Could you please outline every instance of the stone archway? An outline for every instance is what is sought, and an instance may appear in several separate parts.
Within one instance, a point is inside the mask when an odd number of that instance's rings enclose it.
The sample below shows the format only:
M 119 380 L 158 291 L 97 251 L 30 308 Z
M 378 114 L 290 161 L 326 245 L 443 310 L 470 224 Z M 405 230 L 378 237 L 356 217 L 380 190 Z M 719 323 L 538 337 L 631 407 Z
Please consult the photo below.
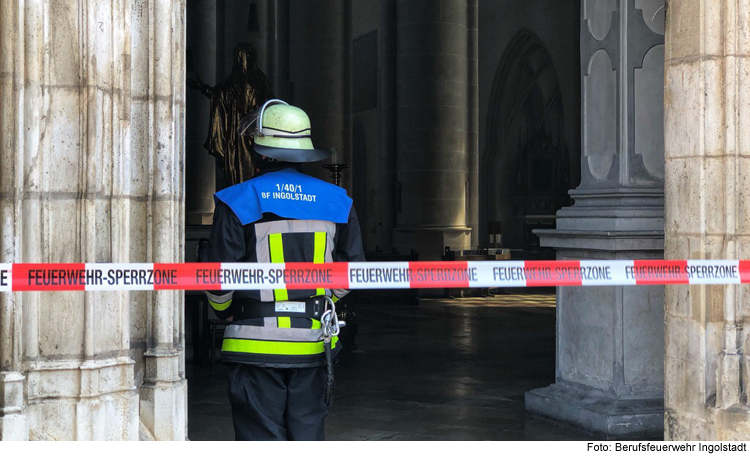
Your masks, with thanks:
M 185 0 L 59 1 L 0 2 L 0 183 L 0 262 L 169 262 L 183 259 L 184 51 Z M 148 293 L 106 292 L 17 293 L 0 295 L 0 439 L 186 439 L 186 425 L 181 292 Z M 748 176 L 747 98 L 750 86 L 742 68 L 750 48 L 743 36 L 750 14 L 730 0 L 668 1 L 665 56 L 666 256 L 672 258 L 748 258 L 749 210 L 742 191 Z M 666 325 L 666 437 L 672 439 L 747 439 L 750 429 L 747 392 L 750 370 L 746 355 L 750 343 L 746 286 L 671 286 L 666 293 L 666 320 L 652 311 L 653 301 L 618 292 L 611 303 L 563 292 L 571 315 L 589 304 L 592 315 L 577 324 L 598 325 L 611 305 L 649 305 L 637 319 L 614 315 L 606 347 L 617 347 L 618 356 L 596 355 L 608 375 L 571 376 L 567 362 L 558 366 L 558 376 L 580 391 L 576 378 L 596 381 L 633 409 L 632 387 L 644 382 L 642 368 L 630 376 L 628 359 L 646 349 L 632 339 L 649 330 L 648 321 Z M 576 258 L 594 242 L 612 258 L 647 249 L 658 252 L 649 219 L 658 220 L 658 185 L 648 191 L 626 187 L 640 172 L 639 159 L 622 153 L 612 166 L 612 181 L 600 182 L 598 160 L 586 165 L 594 174 L 579 195 L 579 214 L 603 194 L 615 214 L 624 212 L 634 222 L 624 231 L 619 217 L 592 219 L 569 212 L 568 228 L 580 234 L 549 233 Z M 602 46 L 614 53 L 632 52 L 632 40 L 658 39 L 660 29 L 653 27 L 662 0 L 609 0 L 617 10 L 584 3 L 585 20 L 592 24 L 587 61 Z M 593 393 L 558 399 L 557 418 L 590 416 L 574 406 L 592 402 Z M 628 65 L 619 72 L 626 82 L 638 67 L 624 59 L 611 62 Z M 632 247 L 646 233 L 653 245 Z M 662 414 L 657 407 L 646 409 L 661 422 Z M 567 357 L 592 356 L 573 350 Z M 618 172 L 632 163 L 635 173 Z M 597 58 L 596 73 L 607 71 Z M 581 341 L 599 334 L 582 332 Z M 546 396 L 556 400 L 555 387 Z M 551 401 L 538 401 L 549 410 Z M 618 238 L 611 233 L 629 231 Z
M 503 246 L 515 248 L 528 248 L 533 241 L 525 228 L 525 219 L 536 216 L 551 216 L 570 200 L 566 194 L 570 186 L 569 169 L 570 157 L 564 137 L 565 118 L 562 103 L 560 85 L 551 56 L 539 38 L 529 30 L 523 29 L 516 33 L 507 47 L 497 68 L 492 90 L 487 129 L 487 148 L 480 161 L 481 187 L 480 208 L 481 244 L 488 243 L 487 228 L 489 222 L 500 222 L 502 226 Z

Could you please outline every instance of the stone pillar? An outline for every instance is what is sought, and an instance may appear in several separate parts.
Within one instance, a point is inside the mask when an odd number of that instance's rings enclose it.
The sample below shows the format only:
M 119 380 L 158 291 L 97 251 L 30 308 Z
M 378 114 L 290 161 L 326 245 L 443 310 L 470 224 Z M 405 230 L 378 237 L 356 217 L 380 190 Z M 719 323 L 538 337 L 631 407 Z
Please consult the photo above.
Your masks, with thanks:
M 380 220 L 383 226 L 379 238 L 383 252 L 390 253 L 393 247 L 393 229 L 396 225 L 395 199 L 397 156 L 397 0 L 380 0 L 380 21 L 378 45 L 380 76 L 379 80 L 380 134 L 380 171 L 379 184 L 371 194 L 377 194 L 378 211 Z
M 477 0 L 467 2 L 468 11 L 467 16 L 467 52 L 468 63 L 467 86 L 467 147 L 468 181 L 466 211 L 467 209 L 466 224 L 472 229 L 470 246 L 477 247 L 479 243 L 479 143 L 479 38 L 478 30 L 479 26 L 479 6 Z
M 183 153 L 184 149 L 185 95 L 185 0 L 133 0 L 132 32 L 134 37 L 132 65 L 133 104 L 130 113 L 134 127 L 131 158 L 138 158 L 145 163 L 147 170 L 143 174 L 148 204 L 143 226 L 145 254 L 142 261 L 157 262 L 181 262 L 184 258 Z M 140 388 L 140 415 L 142 431 L 158 440 L 184 440 L 187 436 L 187 387 L 185 378 L 184 333 L 184 293 L 180 291 L 154 291 L 146 294 L 145 309 L 139 313 L 145 316 L 144 326 L 146 332 L 143 383 Z
M 750 252 L 750 204 L 747 193 L 750 176 L 750 58 L 750 2 L 722 0 L 668 2 L 665 96 L 666 210 L 666 257 L 672 259 L 748 259 Z M 665 303 L 666 327 L 665 440 L 747 440 L 750 433 L 750 410 L 747 399 L 747 388 L 750 376 L 747 354 L 750 343 L 750 288 L 737 285 L 691 286 L 667 286 Z
M 0 262 L 4 263 L 13 262 L 19 255 L 19 233 L 14 221 L 21 216 L 18 197 L 22 191 L 18 186 L 24 179 L 19 173 L 24 159 L 16 154 L 24 148 L 24 123 L 23 119 L 24 97 L 21 86 L 24 82 L 24 31 L 23 16 L 18 5 L 4 1 L 0 6 L 0 105 L 4 111 L 0 115 L 0 185 L 3 189 L 0 195 Z M 23 319 L 20 304 L 21 294 L 1 293 L 0 298 L 0 440 L 28 440 L 29 434 L 24 386 L 25 378 L 23 365 L 22 338 Z
M 180 261 L 183 220 L 182 201 L 184 2 L 163 0 L 134 0 L 59 2 L 31 0 L 0 3 L 0 118 L 1 238 L 0 262 L 125 262 Z M 0 295 L 0 439 L 106 440 L 136 440 L 140 436 L 185 439 L 184 380 L 181 373 L 182 314 L 181 295 L 117 292 L 21 292 Z M 149 419 L 157 399 L 140 386 L 144 375 L 148 384 L 173 390 L 174 412 Z M 173 373 L 144 371 L 143 348 L 147 344 L 151 355 L 164 351 L 175 365 Z M 146 358 L 152 368 L 165 369 L 157 359 Z
M 537 230 L 543 245 L 557 248 L 557 259 L 661 259 L 663 255 L 663 114 L 664 0 L 585 0 L 582 4 L 581 40 L 583 156 L 581 160 L 581 185 L 571 192 L 576 204 L 558 211 L 557 230 Z M 628 287 L 557 287 L 557 345 L 556 384 L 526 393 L 527 411 L 570 422 L 591 430 L 611 435 L 652 435 L 661 433 L 663 422 L 663 286 L 632 286 Z
M 207 136 L 210 117 L 210 100 L 197 90 L 186 89 L 187 113 L 185 150 L 186 154 L 186 175 L 185 179 L 186 193 L 186 220 L 188 225 L 198 225 L 211 224 L 214 206 L 213 194 L 216 190 L 216 162 L 214 157 L 208 153 L 203 145 Z M 216 71 L 216 0 L 198 0 L 188 2 L 186 45 L 192 57 L 193 71 L 209 84 L 214 84 L 225 77 L 218 78 Z
M 470 89 L 477 84 L 468 82 L 470 78 L 476 82 L 477 76 L 473 71 L 475 64 L 469 54 L 476 49 L 469 42 L 470 27 L 476 20 L 468 14 L 476 9 L 476 0 L 410 0 L 397 2 L 397 180 L 396 195 L 397 225 L 394 231 L 394 246 L 402 252 L 415 248 L 423 259 L 439 259 L 445 245 L 455 249 L 467 249 L 471 241 L 471 229 L 468 225 L 470 167 L 470 149 L 476 150 L 476 145 L 470 145 Z
M 127 143 L 130 97 L 130 11 L 128 1 L 105 2 L 55 3 L 40 1 L 4 2 L 0 5 L 2 53 L 2 91 L 0 101 L 3 111 L 0 164 L 2 177 L 2 262 L 109 262 L 122 246 L 130 197 L 129 180 L 124 175 L 130 155 Z M 0 295 L 2 369 L 0 400 L 3 439 L 138 439 L 138 398 L 134 383 L 134 362 L 129 353 L 129 313 L 126 293 L 29 292 Z
M 289 6 L 290 58 L 290 78 L 293 84 L 293 104 L 305 110 L 310 117 L 312 125 L 312 139 L 315 146 L 336 149 L 336 154 L 332 160 L 308 165 L 310 173 L 326 181 L 330 181 L 330 172 L 321 168 L 322 164 L 330 162 L 352 164 L 351 145 L 351 116 L 350 93 L 351 83 L 349 63 L 351 37 L 351 0 L 330 1 L 326 0 L 290 0 Z M 342 172 L 342 184 L 351 194 L 352 184 L 352 169 Z
M 268 76 L 272 83 L 274 94 L 280 99 L 290 102 L 292 92 L 290 79 L 289 48 L 289 0 L 269 0 L 267 21 L 268 29 L 268 53 L 269 61 Z

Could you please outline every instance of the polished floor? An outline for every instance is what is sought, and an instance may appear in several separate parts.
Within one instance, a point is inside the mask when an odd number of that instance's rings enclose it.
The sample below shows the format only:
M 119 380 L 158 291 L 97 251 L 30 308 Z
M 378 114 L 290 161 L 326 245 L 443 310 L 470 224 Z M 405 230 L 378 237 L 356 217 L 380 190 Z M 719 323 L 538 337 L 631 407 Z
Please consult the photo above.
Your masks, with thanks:
M 524 412 L 524 392 L 554 382 L 555 341 L 555 299 L 553 294 L 529 294 L 525 295 L 504 295 L 487 298 L 423 299 L 418 306 L 361 305 L 358 309 L 357 349 L 341 356 L 336 371 L 336 394 L 326 425 L 327 440 L 583 440 L 596 438 L 575 428 L 539 419 Z M 234 438 L 229 405 L 227 400 L 224 366 L 217 361 L 211 368 L 188 366 L 189 392 L 189 439 L 194 440 L 230 440 Z

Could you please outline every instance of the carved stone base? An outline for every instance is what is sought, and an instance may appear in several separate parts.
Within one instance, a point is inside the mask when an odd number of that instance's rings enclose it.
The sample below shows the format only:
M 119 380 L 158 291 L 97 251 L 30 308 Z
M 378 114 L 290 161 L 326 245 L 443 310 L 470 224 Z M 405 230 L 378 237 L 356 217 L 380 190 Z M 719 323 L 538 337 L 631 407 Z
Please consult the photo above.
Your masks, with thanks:
M 465 250 L 470 248 L 471 240 L 471 228 L 465 227 L 417 227 L 413 228 L 405 227 L 398 227 L 393 230 L 393 244 L 400 254 L 408 254 L 412 249 L 419 253 L 419 260 L 441 260 L 445 246 L 449 246 L 453 250 Z
M 13 372 L 4 372 L 0 374 L 0 441 L 23 441 L 28 440 L 28 429 L 23 401 L 23 392 L 24 378 L 21 373 Z
M 663 399 L 619 399 L 597 394 L 595 390 L 580 390 L 560 384 L 554 384 L 545 388 L 536 389 L 526 393 L 525 399 L 526 411 L 569 423 L 590 431 L 613 437 L 646 438 L 659 438 L 663 435 L 664 421 Z
M 27 364 L 26 380 L 27 404 L 25 413 L 29 428 L 29 440 L 71 440 L 100 441 L 138 440 L 138 397 L 134 381 L 134 361 L 127 356 L 108 359 L 79 361 L 75 360 L 34 362 Z
M 527 392 L 526 403 L 528 411 L 577 425 L 591 431 L 617 437 L 659 436 L 663 428 L 664 358 L 664 322 L 663 318 L 664 288 L 657 285 L 557 288 L 557 322 L 556 385 Z M 663 233 L 656 231 L 630 231 L 538 230 L 542 245 L 556 247 L 558 260 L 579 259 L 606 260 L 663 258 Z
M 142 426 L 141 433 L 149 435 L 148 439 L 152 438 L 160 441 L 169 440 L 183 441 L 187 439 L 187 383 L 180 370 L 181 351 L 150 351 L 144 354 L 146 361 L 146 375 L 144 384 L 140 387 L 140 419 Z

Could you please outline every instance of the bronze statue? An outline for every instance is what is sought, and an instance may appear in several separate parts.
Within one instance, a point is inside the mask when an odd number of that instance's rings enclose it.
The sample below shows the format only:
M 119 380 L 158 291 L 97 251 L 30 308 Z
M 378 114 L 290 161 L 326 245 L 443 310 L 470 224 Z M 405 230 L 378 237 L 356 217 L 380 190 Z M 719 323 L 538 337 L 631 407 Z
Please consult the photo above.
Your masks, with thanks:
M 257 53 L 254 47 L 247 43 L 239 43 L 234 50 L 234 59 L 232 71 L 224 83 L 212 87 L 204 83 L 198 76 L 196 80 L 188 79 L 188 85 L 200 91 L 211 100 L 208 136 L 204 145 L 210 154 L 222 161 L 226 180 L 229 185 L 238 184 L 252 177 L 254 173 L 251 160 L 250 148 L 252 143 L 249 138 L 239 135 L 238 128 L 241 119 L 251 111 L 273 97 L 271 87 L 265 74 L 256 65 Z

